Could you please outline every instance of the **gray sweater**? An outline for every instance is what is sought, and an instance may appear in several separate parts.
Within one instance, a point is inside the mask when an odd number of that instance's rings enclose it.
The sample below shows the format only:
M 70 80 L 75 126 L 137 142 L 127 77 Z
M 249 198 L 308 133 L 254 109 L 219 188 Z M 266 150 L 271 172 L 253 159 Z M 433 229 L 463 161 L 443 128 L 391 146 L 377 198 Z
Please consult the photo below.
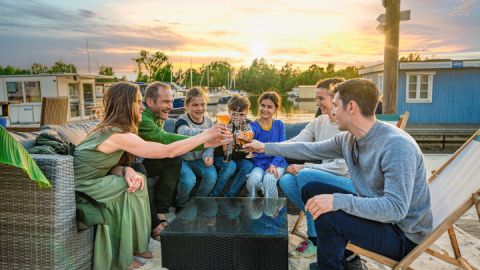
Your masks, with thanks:
M 328 140 L 312 143 L 265 143 L 265 155 L 278 155 L 291 158 L 310 160 L 344 158 L 346 162 L 352 177 L 352 182 L 358 195 L 334 193 L 333 211 L 341 210 L 352 215 L 385 223 L 394 223 L 401 229 L 410 240 L 416 243 L 421 242 L 432 229 L 432 218 L 429 186 L 427 182 L 423 156 L 414 139 L 405 132 L 391 125 L 377 121 L 365 136 L 356 140 L 357 144 L 352 152 L 355 137 L 350 133 L 343 132 Z
M 214 124 L 210 117 L 205 115 L 202 123 L 196 123 L 189 117 L 187 113 L 181 115 L 176 119 L 175 126 L 175 133 L 188 136 L 194 136 L 199 134 L 206 129 L 211 128 Z M 187 153 L 182 156 L 182 159 L 188 161 L 192 161 L 203 158 L 208 157 L 214 157 L 214 148 L 207 148 L 202 151 L 192 151 Z

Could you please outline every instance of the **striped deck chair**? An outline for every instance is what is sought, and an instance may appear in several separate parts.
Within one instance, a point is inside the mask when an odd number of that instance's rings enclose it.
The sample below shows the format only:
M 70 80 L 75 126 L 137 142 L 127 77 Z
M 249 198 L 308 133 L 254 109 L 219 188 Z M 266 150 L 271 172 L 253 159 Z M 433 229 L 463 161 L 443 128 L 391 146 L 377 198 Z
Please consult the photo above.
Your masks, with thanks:
M 480 220 L 480 130 L 478 130 L 463 146 L 459 148 L 447 162 L 429 178 L 433 218 L 433 230 L 421 243 L 399 262 L 373 252 L 364 249 L 351 243 L 347 243 L 347 249 L 393 268 L 394 269 L 413 269 L 409 267 L 421 254 L 425 252 L 448 263 L 456 266 L 462 269 L 475 269 L 461 255 L 458 243 L 453 226 L 454 222 L 458 220 L 468 209 L 475 205 Z M 440 251 L 432 250 L 430 247 L 441 235 L 448 231 L 449 236 L 454 256 L 453 258 L 445 251 Z
M 380 114 L 376 115 L 376 118 L 380 121 L 390 123 L 397 126 L 399 128 L 403 130 L 405 129 L 409 117 L 409 113 L 408 111 L 401 115 L 391 114 Z M 305 240 L 307 240 L 308 237 L 300 232 L 299 231 L 300 226 L 302 223 L 305 217 L 305 213 L 302 211 L 300 211 L 299 216 L 296 221 L 292 230 L 291 234 L 297 235 Z

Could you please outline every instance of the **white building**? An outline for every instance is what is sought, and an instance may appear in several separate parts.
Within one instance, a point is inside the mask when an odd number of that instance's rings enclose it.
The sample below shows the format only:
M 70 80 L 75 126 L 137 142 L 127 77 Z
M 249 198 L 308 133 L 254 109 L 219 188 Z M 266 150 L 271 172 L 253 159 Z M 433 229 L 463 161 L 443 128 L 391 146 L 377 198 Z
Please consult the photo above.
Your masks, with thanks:
M 42 97 L 58 97 L 65 96 L 69 97 L 69 104 L 68 121 L 88 119 L 92 113 L 92 107 L 102 104 L 103 97 L 107 83 L 96 83 L 97 75 L 71 74 L 39 74 L 37 75 L 6 75 L 0 76 L 0 101 L 14 102 L 19 104 L 10 104 L 10 120 L 11 124 L 31 124 L 40 122 Z
M 299 85 L 298 88 L 299 98 L 302 100 L 314 100 L 315 98 L 315 85 Z

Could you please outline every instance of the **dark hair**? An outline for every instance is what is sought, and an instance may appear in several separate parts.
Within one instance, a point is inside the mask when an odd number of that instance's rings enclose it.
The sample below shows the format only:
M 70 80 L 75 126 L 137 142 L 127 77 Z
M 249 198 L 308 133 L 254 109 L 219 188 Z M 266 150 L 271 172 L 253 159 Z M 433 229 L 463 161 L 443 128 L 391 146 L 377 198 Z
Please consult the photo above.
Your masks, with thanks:
M 168 84 L 156 81 L 151 83 L 147 86 L 147 87 L 145 91 L 145 99 L 150 98 L 148 99 L 152 99 L 154 103 L 156 103 L 158 98 L 158 93 L 160 89 L 170 90 L 171 88 Z
M 335 93 L 338 93 L 340 99 L 342 100 L 344 108 L 345 109 L 347 104 L 351 101 L 355 101 L 358 105 L 361 113 L 364 117 L 369 117 L 374 115 L 378 103 L 379 97 L 379 93 L 378 89 L 376 85 L 373 81 L 365 79 L 360 78 L 356 79 L 351 79 L 344 82 L 336 85 L 334 89 Z
M 208 99 L 205 93 L 202 89 L 197 87 L 192 87 L 194 88 L 191 88 L 187 91 L 185 101 L 185 106 L 189 104 L 193 99 L 198 97 L 202 97 L 207 101 Z
M 234 94 L 229 100 L 227 106 L 229 110 L 233 111 L 237 111 L 239 112 L 244 111 L 246 110 L 247 112 L 250 107 L 250 101 L 245 97 L 238 94 Z
M 335 77 L 331 78 L 328 78 L 321 80 L 317 82 L 315 88 L 323 88 L 327 89 L 329 94 L 333 96 L 334 95 L 333 88 L 336 85 L 340 83 L 345 82 L 345 79 L 341 77 Z
M 268 91 L 268 92 L 261 93 L 263 94 L 258 98 L 258 104 L 260 104 L 262 100 L 268 99 L 272 101 L 277 109 L 281 107 L 281 99 L 280 95 L 276 92 L 272 91 Z

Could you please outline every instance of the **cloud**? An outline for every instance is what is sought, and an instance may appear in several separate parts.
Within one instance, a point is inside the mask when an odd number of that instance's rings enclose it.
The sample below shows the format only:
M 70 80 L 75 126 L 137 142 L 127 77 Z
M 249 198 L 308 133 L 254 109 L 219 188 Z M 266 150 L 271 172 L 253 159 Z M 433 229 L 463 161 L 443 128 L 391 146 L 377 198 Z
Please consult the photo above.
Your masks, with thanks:
M 463 16 L 468 15 L 474 6 L 476 0 L 457 0 L 457 2 L 458 4 L 450 14 L 450 15 L 455 16 Z
M 98 14 L 90 10 L 80 9 L 79 10 L 80 16 L 87 18 L 90 18 L 98 16 Z

